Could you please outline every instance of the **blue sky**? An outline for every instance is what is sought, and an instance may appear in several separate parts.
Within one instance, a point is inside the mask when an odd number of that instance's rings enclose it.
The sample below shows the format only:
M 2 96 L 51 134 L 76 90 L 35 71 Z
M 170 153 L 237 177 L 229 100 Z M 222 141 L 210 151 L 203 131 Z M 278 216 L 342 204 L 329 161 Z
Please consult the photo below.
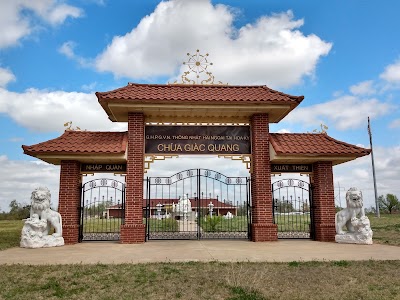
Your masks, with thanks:
M 379 194 L 394 193 L 400 196 L 400 103 L 398 99 L 400 84 L 400 40 L 398 36 L 400 3 L 396 1 L 323 1 L 238 1 L 178 0 L 162 1 L 83 0 L 77 1 L 35 0 L 8 0 L 0 2 L 0 24 L 3 31 L 0 37 L 0 159 L 0 209 L 7 210 L 9 201 L 28 202 L 29 192 L 38 185 L 48 185 L 56 199 L 58 191 L 58 167 L 44 164 L 22 153 L 21 144 L 30 145 L 60 136 L 65 122 L 72 120 L 74 125 L 90 130 L 125 130 L 125 124 L 110 123 L 94 97 L 94 91 L 105 91 L 124 86 L 127 82 L 164 83 L 179 78 L 187 52 L 193 53 L 197 49 L 209 53 L 216 79 L 231 84 L 263 84 L 290 94 L 306 96 L 304 102 L 290 115 L 278 124 L 271 126 L 271 130 L 277 132 L 309 132 L 323 124 L 329 127 L 328 134 L 336 139 L 369 147 L 367 128 L 367 115 L 372 119 Z M 365 191 L 368 204 L 373 203 L 370 156 L 334 168 L 335 184 L 339 183 L 344 189 L 354 185 Z M 155 165 L 151 172 L 171 169 L 168 163 Z M 184 169 L 185 159 L 177 167 Z

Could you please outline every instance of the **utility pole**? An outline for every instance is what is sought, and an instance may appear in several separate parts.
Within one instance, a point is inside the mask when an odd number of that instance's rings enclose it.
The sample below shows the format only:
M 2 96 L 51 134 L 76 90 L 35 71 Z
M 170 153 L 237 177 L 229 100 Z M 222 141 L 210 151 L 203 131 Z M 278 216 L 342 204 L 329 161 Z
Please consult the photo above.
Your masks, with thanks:
M 368 131 L 370 143 L 371 153 L 372 168 L 373 174 L 373 178 L 375 197 L 376 213 L 376 217 L 380 218 L 380 212 L 379 208 L 378 197 L 376 181 L 375 166 L 374 161 L 373 146 L 372 139 L 372 135 L 369 115 L 368 118 Z
M 341 191 L 340 182 L 338 182 L 339 194 L 339 200 L 340 208 L 342 208 L 342 206 L 341 203 L 342 205 L 341 200 Z

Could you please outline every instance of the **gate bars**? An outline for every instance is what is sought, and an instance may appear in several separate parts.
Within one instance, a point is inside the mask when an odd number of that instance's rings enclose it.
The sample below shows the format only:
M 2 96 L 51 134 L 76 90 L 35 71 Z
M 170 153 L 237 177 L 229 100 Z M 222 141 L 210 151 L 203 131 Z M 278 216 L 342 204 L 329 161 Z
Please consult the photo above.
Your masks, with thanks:
M 251 202 L 250 179 L 246 177 L 228 177 L 216 171 L 205 169 L 190 169 L 175 174 L 169 177 L 149 177 L 144 180 L 146 187 L 143 203 L 143 220 L 146 225 L 146 240 L 157 239 L 224 239 L 251 238 Z M 96 241 L 119 240 L 120 236 L 120 226 L 124 224 L 125 204 L 125 183 L 118 181 L 106 178 L 89 181 L 82 186 L 80 212 L 79 241 Z M 304 181 L 296 179 L 283 179 L 272 184 L 273 208 L 274 223 L 278 225 L 278 238 L 314 238 L 312 195 L 311 185 Z
M 146 182 L 146 202 L 143 206 L 143 216 L 146 227 L 146 239 L 222 239 L 249 238 L 250 218 L 251 207 L 250 202 L 249 177 L 228 177 L 218 172 L 207 169 L 189 169 L 177 173 L 169 177 L 147 177 Z
M 307 182 L 297 179 L 284 179 L 273 183 L 272 186 L 274 223 L 278 225 L 278 238 L 314 238 L 313 208 L 312 205 L 312 192 L 311 185 Z
M 120 228 L 121 224 L 124 224 L 125 208 L 125 183 L 115 180 L 102 178 L 93 180 L 86 183 L 82 186 L 81 195 L 80 217 L 79 242 L 86 241 L 100 241 L 119 240 L 120 236 Z

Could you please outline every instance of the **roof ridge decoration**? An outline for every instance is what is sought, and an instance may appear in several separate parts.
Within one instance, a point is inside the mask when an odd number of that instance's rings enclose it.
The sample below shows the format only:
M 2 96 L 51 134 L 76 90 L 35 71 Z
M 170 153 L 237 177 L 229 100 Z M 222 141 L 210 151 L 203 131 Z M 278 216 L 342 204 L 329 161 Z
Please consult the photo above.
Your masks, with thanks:
M 208 60 L 209 53 L 201 54 L 198 48 L 194 54 L 187 53 L 188 59 L 187 61 L 183 62 L 183 65 L 187 66 L 188 70 L 184 72 L 181 76 L 181 83 L 176 80 L 172 84 L 191 84 L 191 85 L 195 84 L 200 85 L 198 84 L 205 85 L 229 85 L 219 81 L 215 82 L 215 77 L 212 72 L 207 69 L 214 64 Z M 195 80 L 191 79 L 191 74 L 195 74 Z M 200 79 L 203 77 L 204 79 Z

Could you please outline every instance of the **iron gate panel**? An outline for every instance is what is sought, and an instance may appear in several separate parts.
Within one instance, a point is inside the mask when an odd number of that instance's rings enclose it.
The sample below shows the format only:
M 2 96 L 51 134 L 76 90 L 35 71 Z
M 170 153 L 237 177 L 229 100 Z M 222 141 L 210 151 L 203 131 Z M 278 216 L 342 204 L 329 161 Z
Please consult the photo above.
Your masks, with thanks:
M 273 183 L 272 186 L 274 223 L 278 225 L 278 238 L 314 238 L 312 199 L 312 194 L 311 185 L 307 182 L 297 179 L 284 179 Z
M 249 179 L 245 177 L 228 177 L 216 171 L 205 169 L 190 169 L 175 174 L 169 177 L 150 177 L 146 179 L 147 183 L 146 204 L 143 208 L 146 230 L 146 239 L 194 239 L 249 238 L 250 218 L 250 202 Z
M 125 208 L 125 183 L 115 180 L 102 178 L 93 180 L 86 183 L 82 186 L 80 214 L 80 222 L 79 241 L 101 241 L 120 240 L 120 226 L 124 224 Z

